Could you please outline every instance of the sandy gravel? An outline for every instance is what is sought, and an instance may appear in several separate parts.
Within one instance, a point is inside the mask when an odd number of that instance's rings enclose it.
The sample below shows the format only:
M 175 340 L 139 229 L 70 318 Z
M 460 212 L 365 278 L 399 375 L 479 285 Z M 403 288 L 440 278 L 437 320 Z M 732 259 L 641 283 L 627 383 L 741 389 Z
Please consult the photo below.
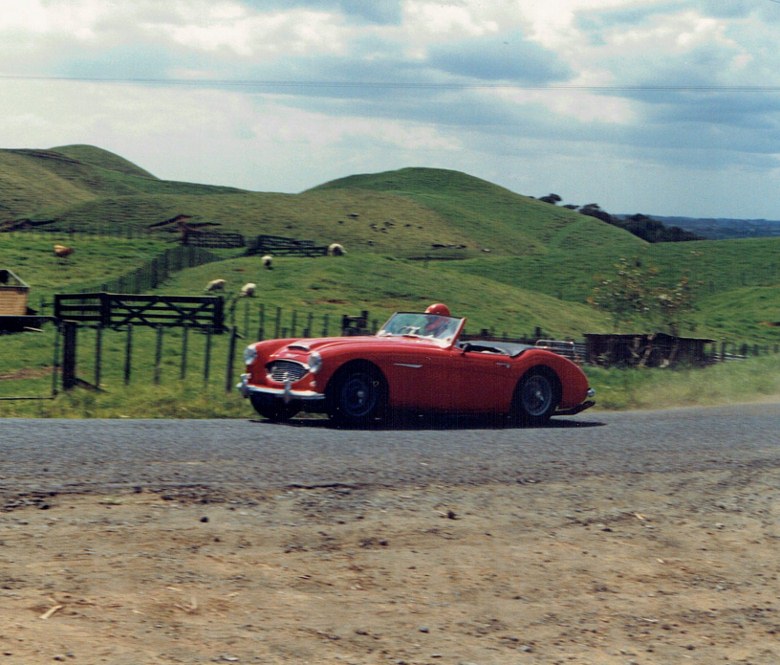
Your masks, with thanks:
M 292 488 L 246 499 L 170 496 L 141 491 L 122 495 L 48 495 L 0 514 L 0 665 L 51 663 L 134 665 L 181 663 L 529 664 L 666 665 L 678 663 L 775 665 L 780 662 L 780 529 L 780 469 L 747 467 L 734 471 L 626 475 L 585 478 L 573 483 L 532 482 L 464 487 L 441 485 L 398 490 L 368 490 L 343 486 L 316 489 Z

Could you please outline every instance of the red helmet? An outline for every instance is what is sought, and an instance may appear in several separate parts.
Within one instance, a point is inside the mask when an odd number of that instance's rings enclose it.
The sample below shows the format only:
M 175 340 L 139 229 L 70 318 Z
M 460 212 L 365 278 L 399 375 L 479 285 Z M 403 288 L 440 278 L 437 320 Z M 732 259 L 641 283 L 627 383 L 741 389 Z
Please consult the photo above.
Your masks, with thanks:
M 442 316 L 450 316 L 450 311 L 448 307 L 444 304 L 440 303 L 436 303 L 431 305 L 426 308 L 425 313 L 430 314 L 434 314 Z

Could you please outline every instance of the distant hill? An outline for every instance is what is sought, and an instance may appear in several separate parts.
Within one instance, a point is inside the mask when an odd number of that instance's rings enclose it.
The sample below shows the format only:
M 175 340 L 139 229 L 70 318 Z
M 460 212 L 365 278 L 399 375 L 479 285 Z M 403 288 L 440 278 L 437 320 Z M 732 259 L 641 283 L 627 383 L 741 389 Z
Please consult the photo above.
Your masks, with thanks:
M 400 257 L 464 258 L 482 253 L 519 256 L 545 253 L 552 249 L 587 246 L 625 247 L 627 252 L 636 252 L 643 242 L 620 230 L 591 217 L 548 205 L 461 172 L 426 168 L 410 168 L 376 174 L 356 175 L 327 183 L 298 194 L 254 192 L 239 189 L 162 180 L 119 156 L 93 146 L 74 145 L 44 150 L 0 150 L 0 229 L 10 229 L 22 224 L 48 230 L 137 232 L 172 233 L 176 227 L 161 228 L 160 222 L 186 214 L 194 224 L 211 223 L 215 230 L 241 233 L 246 236 L 272 234 L 312 240 L 321 245 L 339 241 L 350 249 L 378 253 L 389 252 Z
M 673 217 L 665 216 L 655 216 L 653 217 L 668 225 L 674 225 L 708 239 L 730 239 L 764 237 L 780 237 L 780 221 L 775 220 L 755 219 L 705 218 Z

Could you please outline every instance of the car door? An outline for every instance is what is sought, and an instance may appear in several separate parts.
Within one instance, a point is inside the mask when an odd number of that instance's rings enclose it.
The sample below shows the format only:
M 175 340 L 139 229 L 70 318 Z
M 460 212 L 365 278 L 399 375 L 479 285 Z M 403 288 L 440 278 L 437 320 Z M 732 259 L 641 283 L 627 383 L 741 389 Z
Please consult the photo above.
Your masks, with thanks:
M 506 354 L 455 347 L 451 351 L 451 361 L 453 386 L 452 409 L 461 412 L 503 412 L 508 409 L 515 387 L 515 381 L 511 357 Z
M 411 409 L 447 411 L 454 407 L 458 383 L 452 362 L 452 355 L 449 349 L 436 348 L 429 345 L 425 348 L 419 347 L 393 353 L 390 381 L 391 387 L 391 399 L 394 406 Z

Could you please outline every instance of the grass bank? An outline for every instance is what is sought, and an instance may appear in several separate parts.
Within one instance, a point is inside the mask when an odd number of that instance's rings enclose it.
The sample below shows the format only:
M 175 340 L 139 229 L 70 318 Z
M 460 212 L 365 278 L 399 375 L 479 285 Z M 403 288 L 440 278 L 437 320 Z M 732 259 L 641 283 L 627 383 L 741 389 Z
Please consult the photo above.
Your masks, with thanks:
M 712 366 L 704 369 L 608 369 L 585 367 L 592 386 L 597 390 L 597 406 L 592 413 L 603 410 L 658 409 L 691 406 L 705 406 L 772 399 L 780 400 L 780 356 L 775 355 Z M 86 418 L 250 418 L 255 416 L 250 404 L 234 391 L 228 393 L 219 381 L 205 386 L 200 379 L 184 381 L 171 380 L 160 386 L 140 384 L 125 386 L 119 385 L 103 392 L 76 389 L 50 400 L 0 402 L 0 417 Z

